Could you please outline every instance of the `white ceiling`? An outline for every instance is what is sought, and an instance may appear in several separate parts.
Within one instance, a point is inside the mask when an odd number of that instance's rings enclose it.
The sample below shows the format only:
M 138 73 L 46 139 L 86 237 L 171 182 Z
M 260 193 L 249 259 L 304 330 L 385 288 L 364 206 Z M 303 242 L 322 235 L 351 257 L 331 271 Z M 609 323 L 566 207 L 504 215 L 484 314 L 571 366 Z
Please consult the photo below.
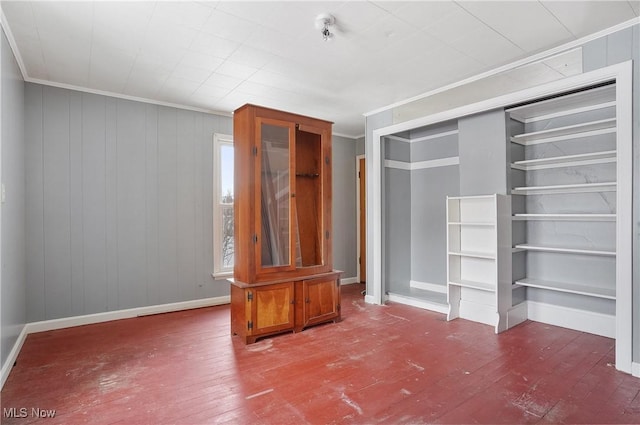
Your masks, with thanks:
M 270 2 L 220 1 L 67 2 L 1 1 L 8 30 L 14 39 L 28 80 L 66 85 L 228 113 L 245 103 L 253 103 L 335 121 L 335 133 L 356 136 L 364 133 L 363 113 L 403 100 L 632 19 L 640 15 L 640 1 L 457 1 L 418 1 Z M 335 37 L 326 43 L 313 23 L 320 13 L 329 13 L 336 17 Z

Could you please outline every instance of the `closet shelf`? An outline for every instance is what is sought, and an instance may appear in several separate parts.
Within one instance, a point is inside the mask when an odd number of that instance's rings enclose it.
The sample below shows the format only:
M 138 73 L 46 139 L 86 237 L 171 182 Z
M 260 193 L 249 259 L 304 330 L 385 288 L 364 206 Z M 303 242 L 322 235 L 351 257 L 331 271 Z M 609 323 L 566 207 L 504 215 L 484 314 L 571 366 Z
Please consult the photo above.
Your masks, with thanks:
M 486 227 L 495 227 L 495 223 L 487 222 L 449 222 L 448 224 L 451 226 L 467 226 Z
M 542 186 L 537 186 L 517 187 L 512 189 L 511 194 L 514 195 L 535 195 L 552 194 L 573 193 L 596 192 L 611 192 L 616 191 L 616 182 L 601 182 L 597 183 L 587 183 L 562 185 Z
M 562 127 L 521 134 L 511 137 L 512 142 L 523 145 L 530 145 L 555 142 L 557 141 L 574 139 L 594 135 L 610 133 L 615 133 L 616 129 L 616 118 L 607 119 L 594 121 Z
M 461 251 L 449 251 L 448 254 L 451 255 L 462 257 L 467 257 L 493 260 L 496 258 L 495 254 L 484 252 Z
M 616 214 L 515 214 L 511 217 L 513 221 L 585 221 L 592 222 L 597 221 L 616 222 Z
M 615 85 L 610 85 L 549 99 L 511 108 L 507 110 L 513 118 L 523 122 L 529 122 L 553 116 L 563 116 L 581 112 L 585 110 L 594 110 L 608 107 L 615 106 L 616 94 Z
M 605 151 L 582 154 L 561 156 L 545 158 L 517 161 L 511 164 L 511 168 L 524 171 L 528 171 L 553 168 L 557 168 L 588 165 L 607 163 L 616 163 L 616 150 L 609 151 Z
M 496 290 L 495 284 L 467 280 L 463 280 L 449 280 L 449 284 L 451 285 L 480 290 L 490 292 L 495 292 Z
M 522 286 L 538 288 L 561 292 L 577 294 L 595 297 L 616 300 L 616 293 L 615 289 L 603 287 L 597 287 L 581 284 L 561 282 L 549 281 L 530 278 L 515 280 L 515 283 Z
M 583 249 L 568 248 L 554 247 L 538 246 L 525 244 L 519 244 L 514 247 L 517 249 L 521 249 L 529 251 L 535 251 L 556 253 L 577 254 L 587 255 L 602 256 L 616 256 L 616 252 L 614 251 L 593 250 Z

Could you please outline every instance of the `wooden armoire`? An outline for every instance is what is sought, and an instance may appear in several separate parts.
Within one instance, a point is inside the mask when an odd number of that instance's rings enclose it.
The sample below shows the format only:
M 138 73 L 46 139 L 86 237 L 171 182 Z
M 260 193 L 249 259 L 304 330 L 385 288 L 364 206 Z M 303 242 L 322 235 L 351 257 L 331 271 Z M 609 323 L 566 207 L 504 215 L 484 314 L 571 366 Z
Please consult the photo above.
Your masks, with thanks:
M 331 122 L 247 104 L 234 111 L 234 276 L 231 281 L 231 333 L 240 336 L 247 344 L 255 342 L 257 338 L 287 331 L 297 332 L 309 326 L 323 322 L 340 320 L 340 272 L 332 269 L 331 188 Z

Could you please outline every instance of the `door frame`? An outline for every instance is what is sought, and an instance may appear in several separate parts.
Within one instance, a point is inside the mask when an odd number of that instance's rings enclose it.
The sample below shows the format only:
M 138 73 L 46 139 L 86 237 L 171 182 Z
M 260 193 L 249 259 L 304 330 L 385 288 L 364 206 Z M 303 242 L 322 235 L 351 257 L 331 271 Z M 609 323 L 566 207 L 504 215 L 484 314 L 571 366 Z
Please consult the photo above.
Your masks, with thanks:
M 356 181 L 356 227 L 357 233 L 356 244 L 357 248 L 356 265 L 356 272 L 357 283 L 361 283 L 361 274 L 360 259 L 362 254 L 361 249 L 361 221 L 360 219 L 361 215 L 361 211 L 360 196 L 361 196 L 359 176 L 360 174 L 360 159 L 366 159 L 365 154 L 361 154 L 355 156 L 356 166 L 356 175 L 355 173 Z M 366 171 L 366 164 L 365 169 Z M 366 256 L 366 249 L 365 254 Z M 365 192 L 366 195 L 366 189 Z

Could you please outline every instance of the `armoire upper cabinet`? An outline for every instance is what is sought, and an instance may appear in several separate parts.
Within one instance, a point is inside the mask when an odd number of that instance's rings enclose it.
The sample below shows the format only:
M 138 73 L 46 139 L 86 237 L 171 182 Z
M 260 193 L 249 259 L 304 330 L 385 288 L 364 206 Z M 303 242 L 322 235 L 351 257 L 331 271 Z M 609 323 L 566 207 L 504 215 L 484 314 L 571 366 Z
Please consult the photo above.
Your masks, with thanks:
M 332 271 L 331 242 L 331 122 L 247 104 L 234 111 L 235 177 L 235 256 L 234 279 L 248 284 L 266 282 L 276 279 L 293 279 Z

